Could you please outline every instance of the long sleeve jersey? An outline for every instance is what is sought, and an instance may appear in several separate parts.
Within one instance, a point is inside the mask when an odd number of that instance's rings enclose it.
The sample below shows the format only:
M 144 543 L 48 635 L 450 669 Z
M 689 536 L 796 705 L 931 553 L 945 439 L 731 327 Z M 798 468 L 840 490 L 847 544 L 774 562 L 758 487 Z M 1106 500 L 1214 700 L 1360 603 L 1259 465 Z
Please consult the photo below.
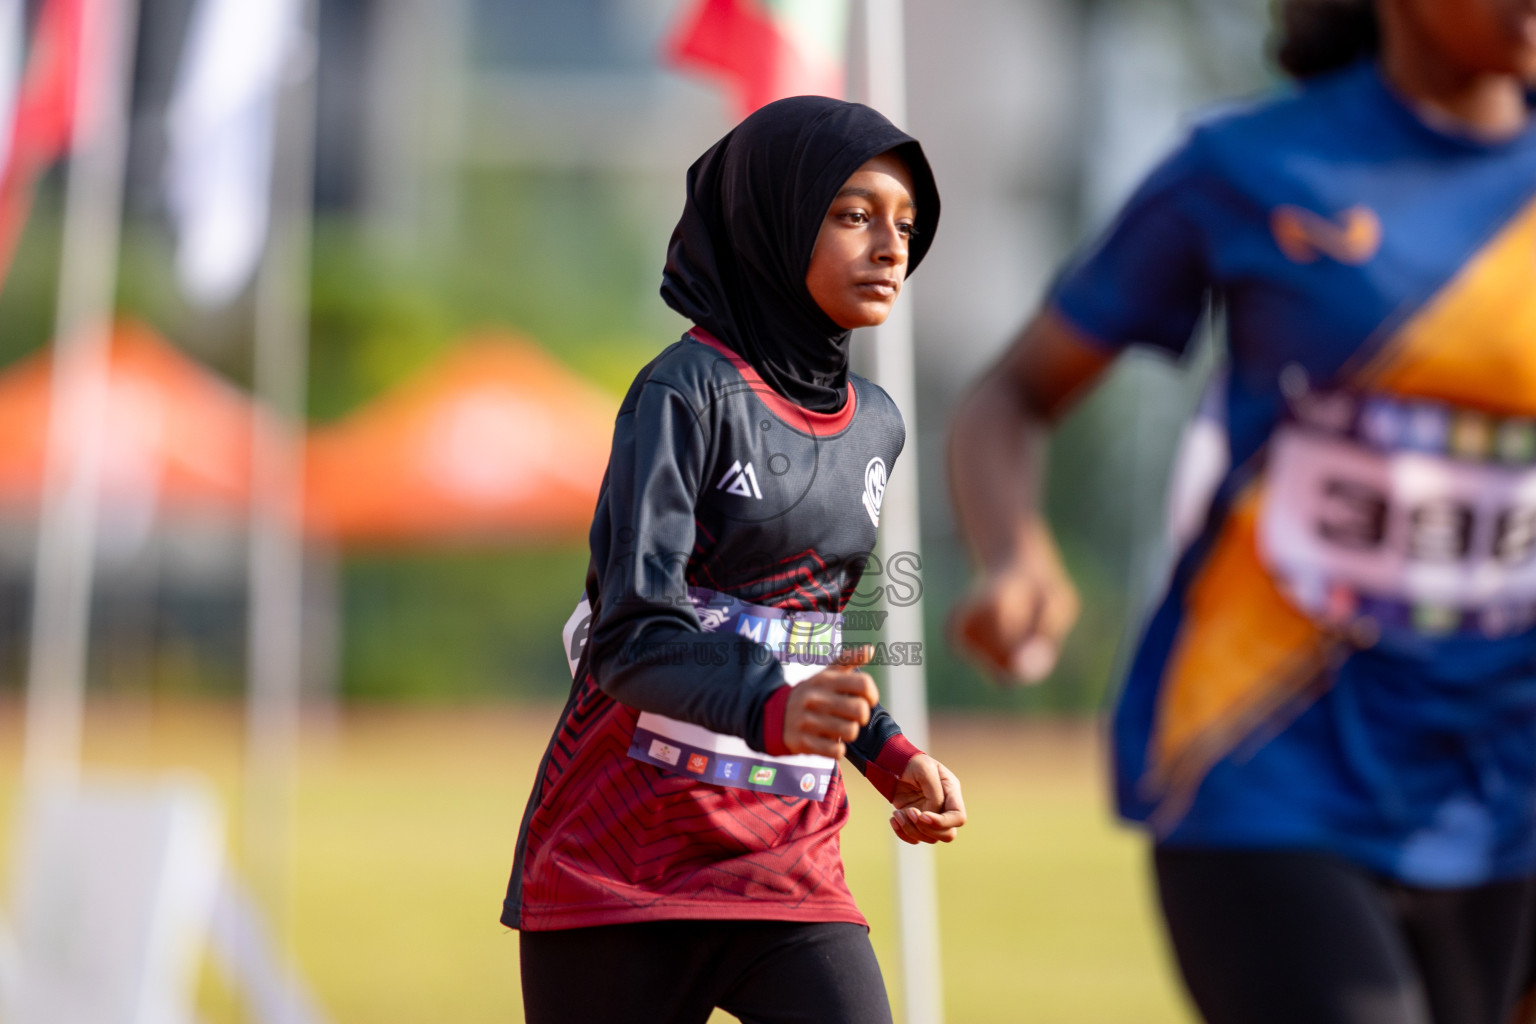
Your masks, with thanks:
M 815 413 L 782 400 L 724 345 L 696 328 L 641 371 L 619 410 L 610 460 L 594 516 L 586 599 L 592 608 L 569 699 L 545 756 L 526 812 L 501 921 L 512 928 L 546 930 L 675 918 L 864 922 L 844 882 L 838 835 L 849 811 L 839 772 L 801 796 L 718 783 L 700 754 L 682 764 L 634 755 L 643 717 L 661 716 L 743 741 L 766 758 L 784 754 L 781 725 L 790 681 L 760 632 L 711 633 L 699 614 L 710 594 L 781 617 L 833 618 L 852 598 L 874 546 L 884 483 L 905 441 L 897 407 L 878 386 L 850 374 L 845 405 L 836 413 Z M 847 756 L 886 795 L 916 751 L 879 706 Z

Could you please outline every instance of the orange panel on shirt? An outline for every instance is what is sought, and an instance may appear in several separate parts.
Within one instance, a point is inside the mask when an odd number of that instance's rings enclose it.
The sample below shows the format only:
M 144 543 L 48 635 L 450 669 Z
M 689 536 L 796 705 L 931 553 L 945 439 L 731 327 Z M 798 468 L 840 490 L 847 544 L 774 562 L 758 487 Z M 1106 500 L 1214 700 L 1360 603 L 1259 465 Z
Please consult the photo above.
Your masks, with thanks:
M 1531 203 L 1455 276 L 1437 296 L 1409 319 L 1367 369 L 1359 382 L 1365 388 L 1403 396 L 1442 401 L 1504 415 L 1536 415 L 1536 203 Z
M 1258 560 L 1256 527 L 1262 492 L 1256 485 L 1241 496 L 1187 598 L 1185 621 L 1172 653 L 1153 730 L 1148 785 L 1166 800 L 1167 813 L 1178 815 L 1208 770 L 1254 731 L 1311 689 L 1328 653 L 1325 635 L 1287 602 Z

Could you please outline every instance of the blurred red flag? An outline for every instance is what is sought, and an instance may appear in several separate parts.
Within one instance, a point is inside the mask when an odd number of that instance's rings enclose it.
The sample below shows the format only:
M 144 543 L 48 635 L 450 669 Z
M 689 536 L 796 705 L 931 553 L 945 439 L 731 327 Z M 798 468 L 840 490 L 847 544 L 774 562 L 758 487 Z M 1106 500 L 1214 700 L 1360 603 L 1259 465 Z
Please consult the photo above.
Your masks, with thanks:
M 667 47 L 668 60 L 680 68 L 702 71 L 723 78 L 735 95 L 738 116 L 743 117 L 765 104 L 787 96 L 813 94 L 842 98 L 845 88 L 844 48 L 847 28 L 847 0 L 696 0 Z
M 81 61 L 81 47 L 87 0 L 43 0 L 25 72 L 16 99 L 8 158 L 0 174 L 0 282 L 4 279 L 30 208 L 36 179 L 69 149 L 74 132 L 76 98 Z

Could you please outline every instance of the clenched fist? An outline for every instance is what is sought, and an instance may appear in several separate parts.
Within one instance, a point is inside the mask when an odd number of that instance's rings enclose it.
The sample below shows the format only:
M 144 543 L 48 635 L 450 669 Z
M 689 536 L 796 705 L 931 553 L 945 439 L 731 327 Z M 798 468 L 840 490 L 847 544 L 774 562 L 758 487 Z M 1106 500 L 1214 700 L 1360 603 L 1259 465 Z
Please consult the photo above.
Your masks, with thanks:
M 831 666 L 792 687 L 785 707 L 783 737 L 784 746 L 793 754 L 814 754 L 834 758 L 842 757 L 848 743 L 856 739 L 861 728 L 868 723 L 880 696 L 872 678 L 858 669 L 873 657 L 873 649 L 869 644 L 845 649 Z

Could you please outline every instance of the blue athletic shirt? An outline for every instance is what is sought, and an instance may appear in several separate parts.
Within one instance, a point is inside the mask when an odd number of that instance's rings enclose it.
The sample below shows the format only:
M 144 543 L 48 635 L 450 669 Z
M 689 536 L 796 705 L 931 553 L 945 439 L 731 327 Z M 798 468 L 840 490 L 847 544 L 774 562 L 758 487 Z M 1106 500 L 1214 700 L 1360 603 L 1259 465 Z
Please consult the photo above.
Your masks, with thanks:
M 1161 842 L 1188 847 L 1326 849 L 1410 885 L 1460 887 L 1528 873 L 1536 864 L 1536 125 L 1510 141 L 1486 142 L 1449 134 L 1424 122 L 1367 61 L 1199 125 L 1136 193 L 1113 226 L 1056 283 L 1050 305 L 1069 322 L 1110 351 L 1137 343 L 1180 354 L 1208 306 L 1223 312 L 1227 367 L 1215 387 L 1226 465 L 1137 649 L 1114 719 L 1117 800 L 1124 817 L 1149 823 Z

